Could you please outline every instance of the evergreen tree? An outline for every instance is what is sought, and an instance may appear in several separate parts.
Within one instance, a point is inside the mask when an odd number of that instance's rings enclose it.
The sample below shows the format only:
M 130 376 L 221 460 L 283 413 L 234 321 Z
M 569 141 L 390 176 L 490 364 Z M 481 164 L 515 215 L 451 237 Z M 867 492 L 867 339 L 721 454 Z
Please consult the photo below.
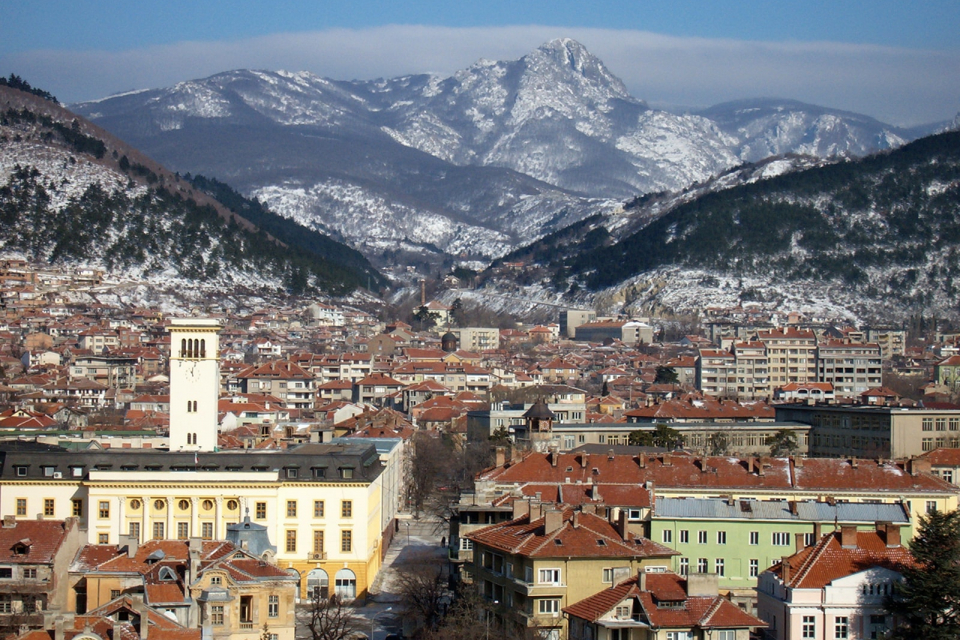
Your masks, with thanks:
M 768 437 L 764 443 L 770 447 L 771 456 L 779 457 L 792 455 L 798 448 L 798 444 L 794 435 L 785 429 L 780 429 L 774 434 Z
M 666 366 L 658 366 L 656 369 L 656 374 L 655 383 L 660 384 L 676 384 L 679 382 L 679 378 L 674 368 Z
M 904 580 L 894 594 L 886 602 L 887 609 L 898 618 L 899 625 L 891 634 L 891 638 L 906 640 L 954 640 L 960 637 L 960 511 L 946 512 L 934 511 L 920 518 L 918 535 L 909 545 L 915 564 L 901 569 Z

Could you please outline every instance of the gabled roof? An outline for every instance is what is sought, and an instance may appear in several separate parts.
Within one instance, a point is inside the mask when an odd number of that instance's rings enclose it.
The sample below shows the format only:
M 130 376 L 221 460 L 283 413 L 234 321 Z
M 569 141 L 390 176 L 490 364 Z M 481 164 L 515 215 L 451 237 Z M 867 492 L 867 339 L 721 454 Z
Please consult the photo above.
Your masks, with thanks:
M 52 563 L 68 532 L 71 525 L 69 521 L 47 520 L 16 520 L 14 526 L 0 528 L 0 562 L 15 564 L 47 564 Z
M 626 558 L 669 557 L 680 553 L 630 532 L 624 539 L 610 522 L 596 515 L 565 508 L 561 515 L 562 523 L 555 531 L 546 531 L 547 515 L 531 520 L 529 514 L 510 521 L 473 531 L 465 536 L 473 541 L 504 552 L 531 557 Z
M 718 595 L 700 596 L 687 596 L 687 579 L 671 572 L 661 573 L 647 573 L 642 577 L 645 584 L 641 590 L 641 576 L 635 576 L 612 587 L 564 608 L 564 613 L 592 622 L 597 622 L 623 602 L 639 604 L 641 620 L 652 626 L 664 628 L 687 629 L 729 629 L 766 627 L 764 622 L 748 614 L 728 600 Z M 662 602 L 672 603 L 669 607 L 657 606 Z
M 842 533 L 838 531 L 824 535 L 816 545 L 806 548 L 771 567 L 770 571 L 782 579 L 785 564 L 789 566 L 789 574 L 786 586 L 804 589 L 821 589 L 835 580 L 878 566 L 898 571 L 914 562 L 912 556 L 906 548 L 900 545 L 889 547 L 883 535 L 876 531 L 856 531 L 856 547 L 843 547 L 841 543 Z

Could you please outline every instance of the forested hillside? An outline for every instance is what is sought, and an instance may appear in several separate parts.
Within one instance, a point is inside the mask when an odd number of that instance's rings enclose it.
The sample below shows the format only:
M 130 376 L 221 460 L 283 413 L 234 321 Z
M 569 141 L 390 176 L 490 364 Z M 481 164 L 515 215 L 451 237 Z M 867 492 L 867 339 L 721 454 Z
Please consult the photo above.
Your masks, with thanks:
M 23 92 L 0 87 L 6 100 L 0 110 L 0 248 L 52 263 L 82 263 L 102 265 L 107 271 L 145 280 L 174 278 L 221 286 L 242 285 L 278 287 L 293 295 L 318 291 L 341 296 L 359 287 L 383 285 L 382 278 L 358 252 L 270 212 L 258 202 L 249 201 L 218 181 L 199 177 L 192 183 L 165 170 L 108 136 L 99 136 L 96 128 L 56 106 L 35 104 Z

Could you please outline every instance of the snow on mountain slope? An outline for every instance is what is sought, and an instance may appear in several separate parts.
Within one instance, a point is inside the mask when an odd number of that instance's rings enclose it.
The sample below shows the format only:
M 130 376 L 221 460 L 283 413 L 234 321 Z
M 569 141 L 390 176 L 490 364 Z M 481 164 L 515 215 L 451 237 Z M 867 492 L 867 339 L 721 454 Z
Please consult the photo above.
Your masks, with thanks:
M 607 207 L 599 202 L 666 190 L 679 191 L 705 181 L 745 162 L 796 152 L 821 157 L 860 155 L 901 145 L 913 135 L 860 115 L 784 100 L 762 99 L 723 104 L 694 114 L 676 114 L 653 109 L 629 93 L 621 80 L 576 40 L 557 39 L 514 61 L 481 61 L 448 77 L 425 74 L 370 81 L 337 81 L 304 72 L 236 70 L 166 88 L 126 94 L 76 106 L 77 110 L 177 170 L 222 178 L 244 193 L 271 197 L 280 214 L 305 220 L 309 210 L 313 227 L 339 229 L 353 246 L 389 251 L 388 244 L 420 237 L 448 255 L 459 255 L 465 244 L 470 255 L 497 256 L 552 231 L 559 220 L 576 221 Z M 310 195 L 308 205 L 291 196 L 290 184 Z M 356 216 L 369 216 L 374 224 L 355 224 Z M 381 228 L 386 210 L 393 230 Z M 494 167 L 514 172 L 489 172 Z

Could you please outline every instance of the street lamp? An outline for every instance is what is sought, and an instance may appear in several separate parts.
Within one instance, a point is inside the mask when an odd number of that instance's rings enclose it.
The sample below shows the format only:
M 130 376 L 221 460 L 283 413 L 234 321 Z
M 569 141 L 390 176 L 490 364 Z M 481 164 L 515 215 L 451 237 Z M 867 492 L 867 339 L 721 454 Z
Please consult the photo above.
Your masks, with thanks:
M 375 633 L 377 618 L 382 615 L 386 614 L 392 611 L 392 607 L 388 607 L 388 608 L 381 612 L 373 615 L 371 618 L 371 629 L 370 640 L 375 640 Z
M 407 521 L 405 522 L 407 534 L 407 546 L 409 546 L 410 542 L 410 523 L 411 522 Z
M 489 624 L 492 611 L 487 610 L 485 618 L 485 640 L 489 640 Z M 499 601 L 493 599 L 492 603 L 494 607 L 499 604 Z

